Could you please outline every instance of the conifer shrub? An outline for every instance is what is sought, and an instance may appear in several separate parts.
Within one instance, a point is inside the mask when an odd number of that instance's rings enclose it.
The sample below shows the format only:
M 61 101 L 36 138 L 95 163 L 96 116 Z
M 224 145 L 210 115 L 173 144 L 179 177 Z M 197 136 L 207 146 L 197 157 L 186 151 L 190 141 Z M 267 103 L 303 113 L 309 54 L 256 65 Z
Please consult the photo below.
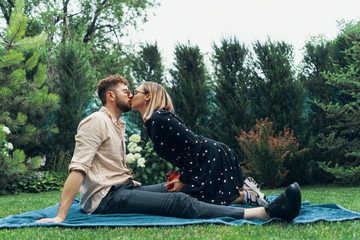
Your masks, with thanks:
M 33 151 L 40 142 L 48 137 L 52 133 L 58 132 L 54 123 L 48 120 L 48 114 L 55 110 L 59 101 L 59 96 L 49 93 L 46 83 L 46 66 L 38 62 L 41 55 L 33 51 L 45 42 L 46 38 L 46 34 L 42 34 L 32 37 L 26 37 L 27 18 L 24 14 L 24 6 L 25 4 L 23 0 L 17 0 L 14 4 L 14 8 L 11 14 L 9 24 L 0 38 L 0 151 L 0 192 L 4 192 L 10 182 L 18 180 L 30 174 L 36 169 L 40 168 L 41 160 L 39 157 L 32 157 L 38 154 Z
M 270 122 L 266 117 L 265 120 L 256 120 L 255 132 L 252 128 L 249 134 L 242 130 L 240 136 L 236 137 L 245 155 L 244 161 L 241 163 L 244 174 L 254 177 L 260 185 L 271 188 L 281 186 L 284 184 L 285 177 L 289 174 L 289 170 L 286 166 L 297 157 L 304 152 L 308 150 L 306 149 L 299 150 L 299 144 L 294 136 L 294 132 L 287 128 L 286 128 L 276 136 L 273 127 L 274 122 Z
M 342 38 L 351 46 L 343 52 L 346 65 L 333 73 L 328 72 L 323 75 L 327 79 L 326 83 L 338 89 L 347 101 L 342 102 L 334 102 L 326 103 L 319 101 L 312 101 L 324 115 L 327 122 L 326 127 L 318 136 L 317 147 L 323 151 L 323 157 L 318 163 L 320 168 L 336 177 L 341 184 L 359 186 L 360 182 L 360 126 L 359 122 L 360 116 L 360 70 L 359 66 L 360 58 L 360 22 L 353 24 L 349 24 L 343 30 Z

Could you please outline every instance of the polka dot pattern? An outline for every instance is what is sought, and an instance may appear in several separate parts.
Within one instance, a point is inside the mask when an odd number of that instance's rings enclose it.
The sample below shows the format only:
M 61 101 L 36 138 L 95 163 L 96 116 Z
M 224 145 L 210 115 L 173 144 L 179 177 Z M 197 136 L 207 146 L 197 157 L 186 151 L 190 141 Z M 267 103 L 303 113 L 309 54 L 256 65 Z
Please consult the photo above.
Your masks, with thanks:
M 153 114 L 150 120 L 145 123 L 148 133 L 154 145 L 154 149 L 159 156 L 181 169 L 181 175 L 179 180 L 187 184 L 182 191 L 200 200 L 205 202 L 223 205 L 228 205 L 239 196 L 238 189 L 243 183 L 241 168 L 237 167 L 240 163 L 232 150 L 227 145 L 199 135 L 197 135 L 187 128 L 181 120 L 177 116 L 170 112 L 163 110 L 156 110 Z

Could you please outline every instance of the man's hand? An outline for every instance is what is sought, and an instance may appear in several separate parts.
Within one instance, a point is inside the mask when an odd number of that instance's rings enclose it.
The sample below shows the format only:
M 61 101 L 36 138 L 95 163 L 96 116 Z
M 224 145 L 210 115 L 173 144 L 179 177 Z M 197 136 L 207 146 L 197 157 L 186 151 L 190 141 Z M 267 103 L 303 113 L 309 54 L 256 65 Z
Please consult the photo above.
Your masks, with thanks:
M 50 222 L 55 223 L 59 223 L 65 220 L 59 217 L 55 217 L 53 218 L 43 218 L 36 221 L 36 223 L 46 223 Z
M 71 171 L 64 185 L 63 191 L 62 192 L 58 211 L 56 217 L 52 218 L 46 218 L 40 219 L 35 222 L 40 223 L 44 223 L 48 222 L 59 223 L 65 220 L 68 212 L 80 188 L 82 182 L 85 176 L 85 175 L 82 171 L 74 170 L 72 171 Z
M 172 181 L 167 183 L 165 186 L 166 187 L 171 185 L 175 185 L 174 186 L 171 190 L 168 191 L 171 192 L 178 192 L 182 190 L 184 186 L 185 186 L 187 185 L 183 183 L 178 179 L 176 179 Z

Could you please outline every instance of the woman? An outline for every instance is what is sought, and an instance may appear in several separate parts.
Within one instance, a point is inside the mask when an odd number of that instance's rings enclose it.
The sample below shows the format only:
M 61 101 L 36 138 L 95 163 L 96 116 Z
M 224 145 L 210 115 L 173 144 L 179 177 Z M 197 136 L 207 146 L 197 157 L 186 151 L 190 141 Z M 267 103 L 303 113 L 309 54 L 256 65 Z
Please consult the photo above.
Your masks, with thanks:
M 223 205 L 227 205 L 235 203 L 245 203 L 260 206 L 266 206 L 269 202 L 265 195 L 261 193 L 256 183 L 252 178 L 248 178 L 244 181 L 240 165 L 235 153 L 226 145 L 222 143 L 196 134 L 186 127 L 184 123 L 173 113 L 173 106 L 170 97 L 164 88 L 159 84 L 152 82 L 144 82 L 134 90 L 132 100 L 132 109 L 140 112 L 144 121 L 149 135 L 153 143 L 155 152 L 161 157 L 181 169 L 179 178 L 167 183 L 167 186 L 174 187 L 169 191 L 183 192 L 204 202 Z

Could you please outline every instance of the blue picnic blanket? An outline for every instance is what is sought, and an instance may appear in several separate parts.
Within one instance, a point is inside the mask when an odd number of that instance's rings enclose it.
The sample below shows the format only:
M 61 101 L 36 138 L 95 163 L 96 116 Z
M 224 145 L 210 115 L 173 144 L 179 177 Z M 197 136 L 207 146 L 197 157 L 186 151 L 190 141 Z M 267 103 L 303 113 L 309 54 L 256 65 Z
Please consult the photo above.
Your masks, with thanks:
M 0 220 L 0 228 L 15 228 L 40 226 L 47 227 L 57 226 L 68 227 L 73 227 L 118 226 L 168 226 L 212 223 L 230 225 L 241 225 L 245 223 L 256 225 L 266 224 L 275 221 L 283 221 L 275 218 L 268 221 L 257 219 L 252 220 L 236 219 L 229 217 L 221 217 L 210 219 L 186 219 L 173 217 L 169 217 L 141 214 L 111 214 L 103 215 L 99 214 L 89 215 L 83 212 L 79 204 L 79 199 L 75 199 L 70 209 L 67 217 L 65 221 L 61 223 L 35 223 L 36 219 L 53 217 L 56 215 L 59 205 L 52 206 L 47 208 L 21 214 L 9 216 Z M 311 223 L 319 221 L 342 221 L 360 219 L 360 213 L 352 211 L 333 203 L 320 204 L 316 205 L 311 205 L 308 201 L 302 202 L 300 215 L 288 224 L 302 224 Z M 276 198 L 279 195 L 268 196 L 270 201 Z M 236 205 L 242 207 L 242 205 Z

